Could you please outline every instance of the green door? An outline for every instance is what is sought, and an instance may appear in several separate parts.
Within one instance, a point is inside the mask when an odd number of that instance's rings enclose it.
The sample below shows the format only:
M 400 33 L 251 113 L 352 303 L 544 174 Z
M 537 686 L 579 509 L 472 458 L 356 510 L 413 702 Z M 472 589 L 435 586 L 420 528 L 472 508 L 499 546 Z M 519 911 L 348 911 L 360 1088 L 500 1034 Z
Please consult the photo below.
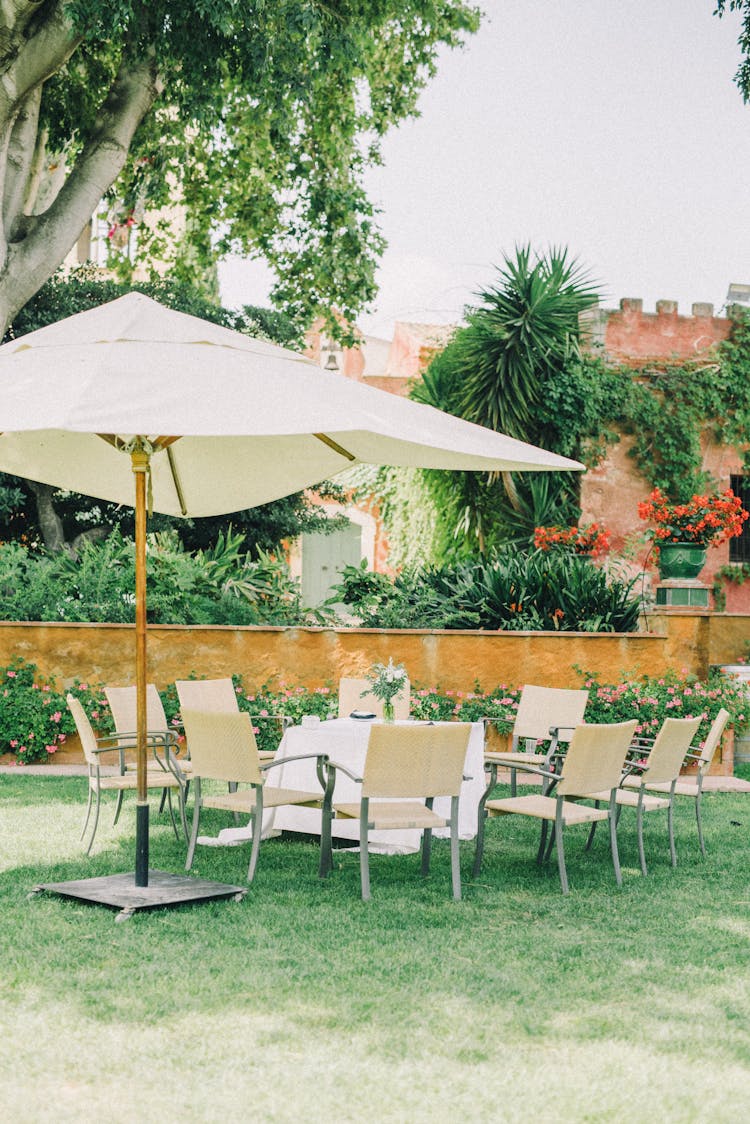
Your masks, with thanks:
M 359 565 L 362 557 L 361 530 L 359 525 L 350 522 L 341 530 L 328 534 L 303 534 L 301 545 L 302 558 L 301 577 L 303 605 L 313 607 L 319 605 L 329 597 L 337 581 L 340 570 L 347 564 Z

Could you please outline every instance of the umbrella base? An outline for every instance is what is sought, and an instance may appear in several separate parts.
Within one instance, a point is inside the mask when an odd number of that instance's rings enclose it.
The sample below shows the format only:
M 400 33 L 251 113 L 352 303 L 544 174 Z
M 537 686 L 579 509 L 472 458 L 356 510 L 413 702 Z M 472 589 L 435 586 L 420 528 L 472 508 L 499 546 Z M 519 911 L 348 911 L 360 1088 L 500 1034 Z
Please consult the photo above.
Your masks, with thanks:
M 177 875 L 162 871 L 150 870 L 148 886 L 136 886 L 134 872 L 63 882 L 42 884 L 35 887 L 29 896 L 44 892 L 93 904 L 102 905 L 119 910 L 115 921 L 126 920 L 138 911 L 176 906 L 229 898 L 239 902 L 247 892 L 247 888 L 183 875 Z

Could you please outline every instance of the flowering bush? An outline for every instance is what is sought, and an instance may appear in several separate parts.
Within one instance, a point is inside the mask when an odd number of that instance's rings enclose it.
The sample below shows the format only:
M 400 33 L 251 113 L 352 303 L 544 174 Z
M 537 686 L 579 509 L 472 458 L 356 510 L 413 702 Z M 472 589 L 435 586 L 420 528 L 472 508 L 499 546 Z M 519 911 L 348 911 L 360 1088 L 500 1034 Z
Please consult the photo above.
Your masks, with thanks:
M 690 675 L 672 673 L 659 677 L 644 677 L 611 685 L 601 684 L 595 674 L 583 673 L 584 685 L 590 692 L 585 718 L 587 723 L 628 721 L 634 718 L 638 721 L 636 732 L 643 737 L 654 737 L 666 717 L 691 718 L 702 717 L 697 740 L 703 740 L 719 710 L 724 706 L 729 712 L 736 731 L 740 731 L 750 724 L 750 708 L 744 686 L 739 680 L 724 676 L 718 672 L 711 672 L 707 681 L 703 682 Z
M 13 752 L 19 764 L 28 764 L 49 759 L 63 742 L 73 726 L 63 695 L 58 692 L 53 680 L 38 676 L 36 666 L 17 656 L 9 665 L 0 669 L 0 752 Z
M 537 527 L 534 534 L 534 544 L 536 548 L 546 551 L 554 549 L 567 549 L 579 554 L 587 554 L 598 558 L 608 551 L 610 546 L 611 532 L 599 523 L 595 522 L 582 526 L 563 527 L 554 525 Z
M 741 500 L 729 489 L 719 495 L 706 495 L 694 494 L 688 504 L 674 504 L 656 487 L 646 501 L 638 504 L 638 514 L 640 518 L 655 525 L 651 533 L 656 543 L 689 543 L 704 547 L 715 546 L 742 533 L 743 522 L 748 518 L 748 513 L 743 509 Z

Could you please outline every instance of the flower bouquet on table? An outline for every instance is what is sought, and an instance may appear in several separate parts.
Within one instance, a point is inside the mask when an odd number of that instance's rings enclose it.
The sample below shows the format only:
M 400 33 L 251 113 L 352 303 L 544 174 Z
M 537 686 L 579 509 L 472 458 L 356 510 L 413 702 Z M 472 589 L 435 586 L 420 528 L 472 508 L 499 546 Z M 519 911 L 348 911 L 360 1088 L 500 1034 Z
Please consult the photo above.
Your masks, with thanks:
M 595 522 L 587 525 L 564 527 L 555 525 L 536 527 L 534 534 L 534 547 L 546 551 L 557 549 L 563 549 L 578 554 L 597 558 L 603 555 L 609 550 L 611 534 L 602 524 Z
M 383 708 L 384 720 L 389 722 L 394 720 L 394 711 L 393 700 L 404 691 L 408 677 L 405 669 L 402 664 L 395 665 L 390 658 L 388 664 L 376 663 L 365 676 L 369 686 L 368 690 L 364 691 L 362 695 L 371 694 L 383 701 Z

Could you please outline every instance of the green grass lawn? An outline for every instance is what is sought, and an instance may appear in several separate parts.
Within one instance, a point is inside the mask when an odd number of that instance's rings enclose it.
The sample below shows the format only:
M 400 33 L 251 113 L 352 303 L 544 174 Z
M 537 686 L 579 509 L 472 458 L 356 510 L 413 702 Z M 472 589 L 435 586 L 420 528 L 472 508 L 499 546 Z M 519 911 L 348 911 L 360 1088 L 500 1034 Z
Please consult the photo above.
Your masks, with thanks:
M 663 816 L 647 818 L 648 879 L 640 876 L 633 819 L 624 811 L 620 829 L 623 887 L 616 889 L 604 831 L 584 855 L 585 828 L 566 834 L 571 895 L 562 898 L 555 864 L 535 865 L 536 833 L 533 824 L 504 819 L 489 822 L 483 874 L 473 883 L 469 877 L 474 845 L 463 843 L 464 901 L 450 900 L 448 844 L 435 841 L 431 877 L 420 879 L 417 856 L 371 857 L 372 902 L 360 902 L 358 857 L 338 852 L 332 877 L 318 881 L 316 847 L 282 838 L 263 844 L 256 881 L 242 903 L 223 902 L 141 914 L 119 925 L 111 911 L 44 895 L 26 900 L 34 884 L 132 870 L 134 807 L 130 800 L 116 829 L 106 805 L 92 857 L 85 858 L 78 842 L 85 792 L 84 779 L 0 776 L 0 1105 L 3 1118 L 16 1124 L 41 1121 L 436 1121 L 742 1121 L 750 1107 L 750 796 L 720 794 L 703 798 L 708 859 L 699 858 L 692 803 L 680 804 L 677 819 L 679 868 L 670 868 Z M 244 883 L 249 848 L 198 848 L 194 871 L 207 878 Z M 153 811 L 151 866 L 181 873 L 185 851 Z M 207 833 L 228 823 L 219 814 L 205 823 Z

